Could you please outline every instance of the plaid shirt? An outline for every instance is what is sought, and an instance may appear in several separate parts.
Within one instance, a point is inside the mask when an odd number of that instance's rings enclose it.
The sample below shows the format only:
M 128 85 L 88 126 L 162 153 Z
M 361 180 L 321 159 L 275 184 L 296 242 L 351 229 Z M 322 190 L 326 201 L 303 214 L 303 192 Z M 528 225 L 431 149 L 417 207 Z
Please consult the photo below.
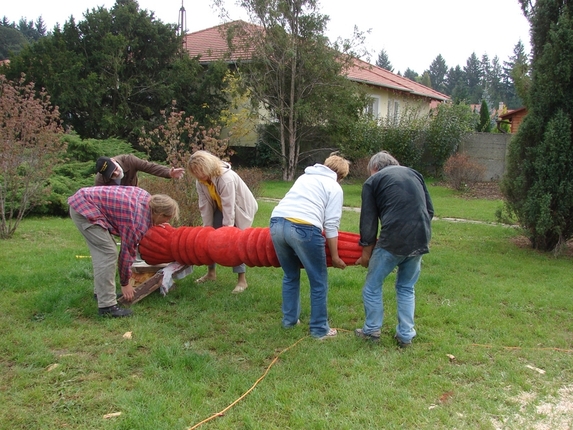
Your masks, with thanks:
M 90 187 L 82 188 L 68 199 L 69 206 L 83 216 L 92 224 L 96 224 L 109 231 L 111 235 L 119 236 L 121 240 L 121 248 L 119 258 L 119 268 L 121 286 L 127 285 L 131 276 L 131 267 L 136 258 L 136 252 L 139 242 L 152 224 L 151 211 L 149 207 L 150 194 L 142 188 L 122 186 L 109 187 L 105 186 Z

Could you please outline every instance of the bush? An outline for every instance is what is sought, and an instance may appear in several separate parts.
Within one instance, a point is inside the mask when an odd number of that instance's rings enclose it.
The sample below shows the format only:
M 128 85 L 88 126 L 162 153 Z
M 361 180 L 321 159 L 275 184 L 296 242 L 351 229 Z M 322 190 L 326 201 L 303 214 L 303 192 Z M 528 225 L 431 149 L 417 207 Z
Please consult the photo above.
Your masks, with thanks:
M 456 153 L 447 160 L 444 166 L 444 177 L 448 185 L 453 188 L 460 191 L 465 191 L 470 189 L 478 182 L 482 181 L 486 170 L 484 166 L 471 161 L 469 156 L 465 154 Z
M 367 168 L 370 158 L 368 157 L 363 157 L 351 162 L 350 169 L 348 176 L 348 179 L 354 179 L 363 182 L 370 176 Z
M 55 166 L 51 175 L 47 182 L 50 187 L 50 193 L 42 204 L 35 207 L 29 212 L 32 215 L 68 216 L 68 209 L 67 198 L 73 194 L 80 188 L 94 185 L 95 165 L 97 158 L 103 155 L 111 157 L 122 154 L 132 153 L 141 158 L 145 158 L 145 154 L 134 151 L 130 144 L 124 141 L 113 138 L 104 140 L 90 139 L 83 140 L 76 134 L 63 135 L 61 140 L 68 147 L 63 155 L 62 160 L 65 164 Z
M 256 168 L 238 168 L 234 171 L 239 175 L 249 188 L 253 194 L 255 198 L 260 197 L 261 191 L 261 184 L 265 178 L 265 174 L 262 169 Z
M 472 132 L 475 127 L 477 116 L 471 110 L 469 106 L 462 104 L 455 105 L 441 103 L 434 111 L 429 126 L 426 138 L 424 156 L 426 165 L 420 169 L 415 169 L 426 175 L 440 177 L 444 168 L 444 164 L 449 157 L 455 154 L 463 137 Z
M 169 180 L 145 174 L 140 174 L 139 182 L 139 186 L 147 191 L 151 194 L 164 194 L 168 195 L 178 202 L 180 209 L 180 217 L 178 221 L 171 221 L 172 225 L 177 226 L 201 226 L 202 222 L 198 207 L 198 197 L 194 178 L 187 174 L 182 178 L 178 180 Z
M 427 118 L 420 115 L 419 109 L 407 108 L 397 117 L 384 118 L 378 121 L 369 119 L 365 119 L 357 122 L 350 133 L 353 137 L 350 143 L 342 145 L 341 151 L 348 157 L 353 160 L 369 157 L 382 150 L 390 152 L 401 164 L 418 170 L 420 162 L 424 149 L 424 143 L 428 122 Z

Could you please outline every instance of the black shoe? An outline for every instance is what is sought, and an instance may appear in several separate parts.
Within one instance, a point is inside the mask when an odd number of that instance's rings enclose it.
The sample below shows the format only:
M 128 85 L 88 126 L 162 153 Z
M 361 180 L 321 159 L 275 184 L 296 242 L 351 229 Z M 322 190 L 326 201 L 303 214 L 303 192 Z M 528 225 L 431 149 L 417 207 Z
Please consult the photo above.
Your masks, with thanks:
M 362 338 L 369 340 L 373 342 L 379 342 L 380 338 L 380 332 L 379 330 L 374 332 L 370 334 L 365 334 L 362 329 L 359 328 L 354 331 L 356 336 Z
M 122 308 L 116 304 L 112 306 L 108 307 L 99 308 L 98 312 L 100 316 L 119 317 L 126 317 L 132 315 L 133 311 L 129 309 Z
M 394 336 L 394 337 L 398 344 L 399 348 L 407 348 L 411 346 L 412 344 L 412 342 L 404 342 L 401 340 L 396 336 Z
M 97 295 L 98 294 L 94 293 L 93 297 L 96 302 L 98 300 Z M 123 294 L 119 293 L 117 295 L 116 293 L 116 298 L 118 299 L 122 297 L 122 295 Z

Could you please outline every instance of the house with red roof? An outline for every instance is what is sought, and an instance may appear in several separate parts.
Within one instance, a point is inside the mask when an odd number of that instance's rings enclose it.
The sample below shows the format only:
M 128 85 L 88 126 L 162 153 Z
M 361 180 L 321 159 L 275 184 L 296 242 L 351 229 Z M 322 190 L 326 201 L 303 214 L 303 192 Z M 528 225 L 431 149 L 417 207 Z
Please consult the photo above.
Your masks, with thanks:
M 347 72 L 347 78 L 364 86 L 371 98 L 372 102 L 369 107 L 369 113 L 378 118 L 396 117 L 407 107 L 416 107 L 422 116 L 428 113 L 439 104 L 450 100 L 448 96 L 416 82 L 359 59 L 355 57 L 353 66 Z M 236 23 L 228 23 L 184 35 L 184 46 L 191 57 L 198 57 L 201 64 L 207 64 L 220 60 L 226 61 L 231 65 L 241 60 L 248 59 L 250 55 L 247 48 L 230 53 L 226 37 L 227 27 Z M 237 145 L 250 146 L 257 142 L 254 133 L 244 138 Z M 254 25 L 247 25 L 247 29 L 258 31 L 258 27 Z

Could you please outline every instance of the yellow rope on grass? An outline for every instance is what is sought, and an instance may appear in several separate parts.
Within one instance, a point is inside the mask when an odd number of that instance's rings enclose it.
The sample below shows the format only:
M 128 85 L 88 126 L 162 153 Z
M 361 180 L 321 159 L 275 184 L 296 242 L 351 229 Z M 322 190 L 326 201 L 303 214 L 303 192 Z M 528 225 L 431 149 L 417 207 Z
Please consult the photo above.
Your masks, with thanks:
M 552 351 L 572 353 L 573 350 L 553 347 L 528 347 L 508 346 L 501 346 L 501 348 L 509 350 L 525 350 L 542 351 L 546 351 L 550 350 Z M 474 343 L 469 345 L 471 346 L 487 348 L 494 348 L 494 345 L 484 344 L 478 344 Z
M 187 429 L 188 430 L 192 430 L 196 429 L 200 426 L 218 417 L 224 416 L 225 413 L 240 401 L 247 396 L 250 392 L 254 390 L 257 385 L 264 379 L 272 367 L 276 362 L 281 355 L 294 347 L 303 340 L 310 336 L 306 336 L 295 342 L 295 343 L 278 353 L 266 369 L 262 376 L 252 385 L 253 386 L 232 403 L 228 406 L 219 412 L 214 414 L 208 418 L 202 421 Z

